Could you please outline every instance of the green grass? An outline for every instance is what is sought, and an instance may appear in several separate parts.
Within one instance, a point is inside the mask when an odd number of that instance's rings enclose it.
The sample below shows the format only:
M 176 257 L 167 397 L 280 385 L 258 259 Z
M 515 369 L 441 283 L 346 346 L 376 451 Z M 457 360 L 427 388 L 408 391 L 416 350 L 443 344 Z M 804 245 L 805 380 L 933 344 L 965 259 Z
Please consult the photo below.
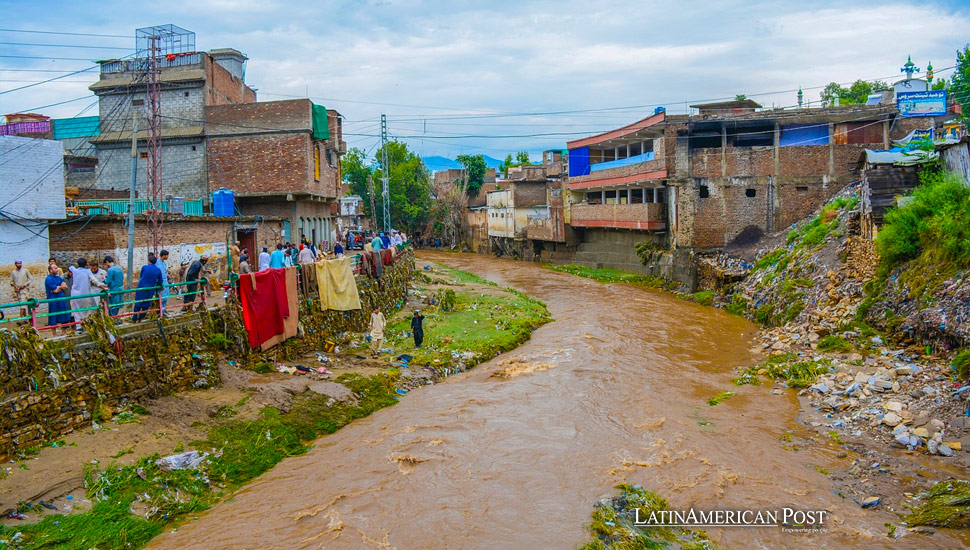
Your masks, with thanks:
M 834 335 L 829 335 L 820 339 L 817 346 L 820 351 L 847 353 L 852 351 L 852 346 L 849 342 L 838 336 Z
M 771 379 L 784 380 L 789 388 L 803 388 L 812 385 L 820 375 L 831 372 L 831 361 L 827 359 L 811 360 L 798 360 L 797 354 L 789 353 L 773 354 L 764 362 L 759 365 L 748 367 L 740 371 L 740 376 L 733 381 L 737 385 L 760 385 L 760 376 L 763 375 Z
M 824 205 L 819 214 L 808 223 L 790 231 L 786 238 L 786 244 L 794 245 L 796 249 L 813 249 L 821 244 L 830 233 L 838 227 L 839 218 L 835 211 L 844 209 L 850 210 L 858 204 L 858 197 L 840 197 Z
M 774 266 L 788 254 L 788 250 L 784 248 L 779 248 L 770 253 L 763 256 L 754 264 L 753 271 L 760 271 L 772 266 Z
M 719 393 L 719 394 L 708 399 L 707 402 L 709 406 L 716 406 L 733 396 L 736 395 L 735 392 L 725 391 Z
M 432 308 L 423 310 L 425 339 L 423 347 L 419 349 L 414 347 L 412 338 L 403 335 L 410 330 L 410 316 L 396 316 L 387 326 L 387 343 L 398 354 L 405 353 L 412 356 L 411 365 L 445 366 L 454 362 L 454 354 L 470 352 L 475 356 L 474 362 L 481 362 L 516 347 L 530 338 L 533 330 L 552 320 L 543 303 L 513 289 L 504 289 L 503 294 L 497 295 L 468 291 L 456 291 L 454 309 L 445 312 Z
M 634 524 L 634 510 L 638 510 L 640 521 L 647 521 L 652 513 L 668 510 L 668 502 L 656 493 L 637 487 L 626 484 L 620 484 L 615 487 L 621 491 L 619 501 L 625 503 L 620 514 L 613 506 L 597 506 L 592 514 L 592 521 L 586 526 L 594 538 L 583 545 L 580 550 L 662 550 L 666 549 L 697 550 L 714 550 L 718 548 L 704 531 L 662 527 L 652 527 Z
M 668 287 L 670 283 L 659 277 L 646 275 L 642 275 L 611 268 L 595 268 L 573 264 L 562 265 L 550 264 L 544 264 L 543 267 L 551 270 L 575 275 L 595 280 L 604 283 L 628 283 L 660 288 Z
M 697 303 L 701 305 L 708 306 L 712 306 L 715 292 L 711 290 L 703 291 L 692 294 L 692 300 Z
M 913 509 L 913 513 L 905 518 L 908 524 L 912 526 L 919 526 L 923 525 L 956 529 L 965 529 L 970 528 L 970 482 L 964 481 L 947 481 L 937 483 L 928 491 L 919 496 L 921 503 Z
M 893 269 L 908 261 L 917 259 L 922 268 L 930 268 L 941 263 L 954 268 L 970 268 L 970 189 L 958 176 L 940 171 L 924 172 L 921 184 L 912 191 L 910 200 L 905 206 L 891 209 L 886 213 L 884 224 L 876 239 L 876 248 L 880 256 L 880 273 L 885 276 Z
M 124 550 L 142 547 L 157 534 L 190 515 L 207 509 L 219 500 L 225 492 L 238 487 L 273 467 L 286 457 L 305 453 L 309 448 L 306 443 L 320 435 L 329 434 L 350 422 L 396 402 L 395 376 L 385 373 L 369 377 L 353 374 L 345 374 L 335 378 L 359 396 L 358 402 L 352 405 L 310 392 L 297 396 L 290 411 L 285 414 L 274 408 L 264 408 L 254 420 L 229 420 L 211 427 L 205 440 L 192 444 L 196 449 L 213 453 L 199 469 L 163 472 L 155 464 L 158 455 L 143 458 L 134 465 L 125 467 L 111 466 L 100 472 L 92 469 L 85 473 L 87 495 L 94 504 L 91 510 L 69 515 L 52 515 L 35 524 L 0 527 L 0 538 L 8 539 L 19 531 L 24 537 L 17 549 Z M 143 515 L 134 515 L 129 511 L 137 508 Z
M 966 349 L 956 354 L 953 359 L 951 364 L 958 376 L 963 379 L 970 377 L 970 349 Z

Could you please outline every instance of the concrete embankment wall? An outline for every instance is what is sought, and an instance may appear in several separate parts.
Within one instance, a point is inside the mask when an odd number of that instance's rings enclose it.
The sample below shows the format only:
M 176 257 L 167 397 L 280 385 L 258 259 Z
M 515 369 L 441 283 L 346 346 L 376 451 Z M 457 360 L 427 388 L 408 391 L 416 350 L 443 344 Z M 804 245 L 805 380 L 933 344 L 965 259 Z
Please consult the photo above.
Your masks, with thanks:
M 207 388 L 221 383 L 217 363 L 221 356 L 243 365 L 291 359 L 322 347 L 323 342 L 344 332 L 365 330 L 373 307 L 378 304 L 389 315 L 405 304 L 408 286 L 414 270 L 413 250 L 407 249 L 393 264 L 386 266 L 380 279 L 358 276 L 357 283 L 363 309 L 350 312 L 322 311 L 315 296 L 302 297 L 300 316 L 302 334 L 264 352 L 249 349 L 237 302 L 204 313 L 183 315 L 162 324 L 150 321 L 120 329 L 98 318 L 85 326 L 88 336 L 48 341 L 31 332 L 0 331 L 0 459 L 8 458 L 25 448 L 42 444 L 91 425 L 92 419 L 110 417 L 131 401 L 196 388 Z M 229 341 L 220 343 L 212 338 L 217 333 L 223 333 Z
M 588 229 L 581 232 L 582 241 L 575 252 L 559 251 L 543 251 L 541 261 L 562 264 L 572 263 L 597 268 L 612 268 L 645 275 L 655 275 L 684 284 L 692 289 L 696 284 L 696 262 L 692 251 L 685 249 L 668 250 L 664 249 L 666 243 L 664 234 L 649 234 L 641 232 L 599 229 Z M 657 247 L 645 265 L 637 254 L 636 245 L 641 243 L 649 243 Z

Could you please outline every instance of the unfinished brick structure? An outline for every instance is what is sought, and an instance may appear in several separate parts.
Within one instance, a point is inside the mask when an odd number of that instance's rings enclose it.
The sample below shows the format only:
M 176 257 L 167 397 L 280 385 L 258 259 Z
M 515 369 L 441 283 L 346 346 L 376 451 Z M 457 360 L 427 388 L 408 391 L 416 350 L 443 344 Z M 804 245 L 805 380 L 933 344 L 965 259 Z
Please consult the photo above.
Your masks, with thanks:
M 304 236 L 316 243 L 331 241 L 339 219 L 340 173 L 340 156 L 347 151 L 343 140 L 340 114 L 317 105 L 306 99 L 297 99 L 239 105 L 210 106 L 205 109 L 208 132 L 208 161 L 209 181 L 212 189 L 225 188 L 235 191 L 237 208 L 241 214 L 283 217 L 288 221 L 281 240 L 294 242 Z
M 189 52 L 159 56 L 160 76 L 162 163 L 161 167 L 162 187 L 165 194 L 209 201 L 209 191 L 205 139 L 206 126 L 204 109 L 208 106 L 256 102 L 256 92 L 244 82 L 244 68 L 247 57 L 237 50 L 228 48 L 202 52 Z M 134 112 L 138 141 L 138 173 L 136 189 L 139 196 L 147 197 L 146 100 L 146 82 L 143 77 L 145 58 L 101 61 L 100 80 L 89 87 L 99 98 L 100 134 L 89 141 L 95 146 L 98 159 L 98 176 L 91 186 L 102 189 L 128 190 L 131 174 L 130 146 Z
M 889 148 L 891 140 L 903 137 L 918 124 L 898 117 L 895 105 L 857 105 L 831 108 L 759 111 L 760 105 L 750 100 L 694 105 L 699 114 L 669 116 L 661 108 L 650 116 L 619 129 L 568 143 L 570 154 L 566 221 L 580 236 L 577 262 L 661 274 L 693 285 L 693 267 L 680 264 L 694 252 L 719 248 L 730 244 L 744 232 L 744 239 L 783 229 L 810 213 L 846 184 L 859 178 L 859 156 L 865 148 Z M 654 265 L 641 265 L 632 245 L 646 241 L 669 252 L 655 256 Z

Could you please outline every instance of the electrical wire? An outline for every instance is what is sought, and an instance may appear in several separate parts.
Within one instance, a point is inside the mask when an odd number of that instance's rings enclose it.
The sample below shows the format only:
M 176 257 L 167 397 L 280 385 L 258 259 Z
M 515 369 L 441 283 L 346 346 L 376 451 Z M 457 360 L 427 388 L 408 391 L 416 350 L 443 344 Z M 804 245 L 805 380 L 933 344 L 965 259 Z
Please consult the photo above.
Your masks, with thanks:
M 60 35 L 71 36 L 105 37 L 112 38 L 124 38 L 129 39 L 133 37 L 127 35 L 116 35 L 108 34 L 86 33 L 68 32 L 54 31 L 36 30 L 20 29 L 0 28 L 0 32 L 10 32 L 36 34 Z

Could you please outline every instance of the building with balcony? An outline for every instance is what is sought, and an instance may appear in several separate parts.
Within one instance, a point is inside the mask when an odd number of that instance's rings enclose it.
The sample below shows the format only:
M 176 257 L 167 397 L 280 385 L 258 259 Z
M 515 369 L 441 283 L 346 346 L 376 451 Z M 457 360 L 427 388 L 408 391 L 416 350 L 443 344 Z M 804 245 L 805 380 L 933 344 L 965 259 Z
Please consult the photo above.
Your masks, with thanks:
M 661 275 L 693 285 L 692 254 L 759 239 L 763 234 L 778 231 L 807 216 L 850 182 L 859 180 L 859 156 L 865 148 L 889 148 L 891 141 L 934 122 L 901 117 L 894 105 L 879 104 L 821 108 L 761 110 L 756 102 L 745 100 L 691 106 L 695 114 L 670 116 L 660 108 L 650 116 L 616 130 L 569 142 L 569 173 L 566 221 L 580 239 L 575 262 Z M 639 243 L 650 243 L 653 249 L 667 251 L 653 255 L 644 266 L 634 250 Z
M 340 158 L 346 151 L 346 144 L 342 138 L 342 121 L 339 113 L 314 104 L 308 99 L 289 100 L 228 105 L 206 106 L 208 181 L 213 190 L 223 188 L 234 191 L 238 214 L 249 216 L 274 216 L 287 220 L 280 240 L 294 242 L 304 237 L 315 243 L 325 241 L 332 243 L 340 216 Z

